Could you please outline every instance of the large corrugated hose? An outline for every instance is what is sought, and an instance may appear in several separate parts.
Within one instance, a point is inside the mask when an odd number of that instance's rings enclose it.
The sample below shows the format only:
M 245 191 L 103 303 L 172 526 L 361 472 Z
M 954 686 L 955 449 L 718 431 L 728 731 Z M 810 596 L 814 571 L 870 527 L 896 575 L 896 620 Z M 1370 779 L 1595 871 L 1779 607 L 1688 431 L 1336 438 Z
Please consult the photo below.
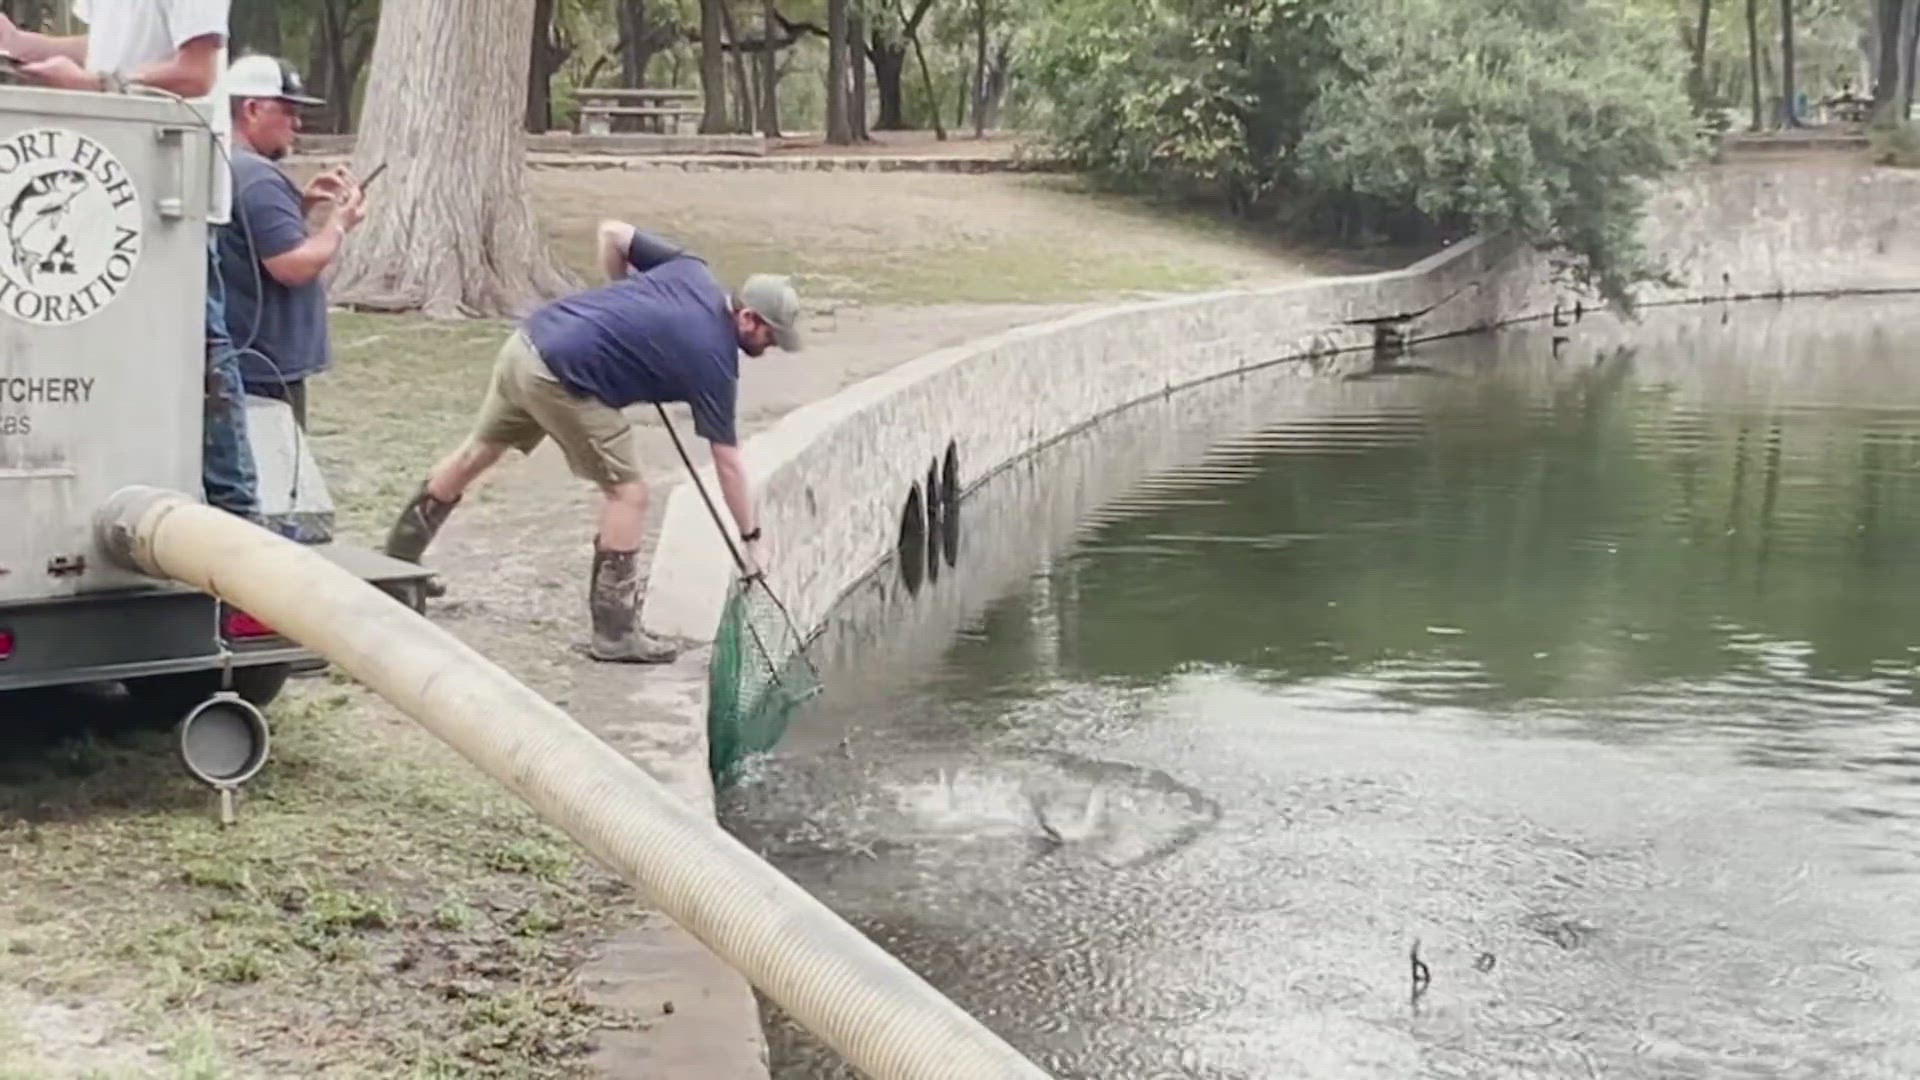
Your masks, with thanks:
M 171 491 L 130 487 L 117 493 L 96 513 L 96 537 L 110 558 L 134 570 L 186 584 L 230 602 L 337 665 L 401 709 L 616 872 L 859 1070 L 876 1080 L 978 1080 L 1046 1077 L 1046 1073 L 759 857 L 551 703 L 430 621 L 311 550 Z

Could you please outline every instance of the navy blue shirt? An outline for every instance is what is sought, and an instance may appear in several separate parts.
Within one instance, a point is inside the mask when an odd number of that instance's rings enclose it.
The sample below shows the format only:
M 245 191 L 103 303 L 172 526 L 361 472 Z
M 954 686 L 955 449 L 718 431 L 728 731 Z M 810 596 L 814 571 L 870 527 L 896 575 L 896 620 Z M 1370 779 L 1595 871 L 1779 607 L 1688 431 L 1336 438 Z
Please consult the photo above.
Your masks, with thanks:
M 571 390 L 620 409 L 636 402 L 684 402 L 689 405 L 697 434 L 713 442 L 732 446 L 736 442 L 735 418 L 738 372 L 738 340 L 728 294 L 717 282 L 704 261 L 658 239 L 636 232 L 627 252 L 629 272 L 624 279 L 551 302 L 533 313 L 525 322 L 525 332 L 554 377 Z
M 225 287 L 228 327 L 233 341 L 239 349 L 242 380 L 251 387 L 271 387 L 309 377 L 328 368 L 330 351 L 325 288 L 319 277 L 291 289 L 273 278 L 261 263 L 297 248 L 309 238 L 298 188 L 272 161 L 241 147 L 235 147 L 232 155 L 233 198 L 230 224 L 219 227 L 217 242 L 219 272 Z

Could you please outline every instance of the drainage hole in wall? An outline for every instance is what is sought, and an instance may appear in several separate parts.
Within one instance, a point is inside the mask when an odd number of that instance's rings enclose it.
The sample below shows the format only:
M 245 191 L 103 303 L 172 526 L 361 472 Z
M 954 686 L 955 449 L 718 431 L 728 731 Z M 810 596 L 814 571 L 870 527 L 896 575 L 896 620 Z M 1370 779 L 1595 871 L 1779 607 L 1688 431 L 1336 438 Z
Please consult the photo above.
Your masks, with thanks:
M 902 578 L 910 593 L 917 594 L 924 580 L 928 556 L 928 523 L 919 485 L 915 484 L 911 489 L 903 506 L 897 542 L 897 556 Z

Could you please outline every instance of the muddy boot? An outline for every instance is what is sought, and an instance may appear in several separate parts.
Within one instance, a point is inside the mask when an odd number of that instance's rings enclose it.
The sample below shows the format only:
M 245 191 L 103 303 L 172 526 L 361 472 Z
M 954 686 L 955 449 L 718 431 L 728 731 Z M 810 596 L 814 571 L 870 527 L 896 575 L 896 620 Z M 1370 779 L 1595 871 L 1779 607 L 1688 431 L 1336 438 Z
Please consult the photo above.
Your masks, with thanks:
M 460 501 L 443 502 L 429 494 L 424 483 L 392 525 L 384 550 L 388 556 L 418 565 L 425 550 Z M 447 588 L 436 577 L 423 583 L 423 591 L 430 599 L 444 596 Z
M 673 660 L 678 652 L 675 648 L 653 638 L 639 628 L 637 615 L 639 575 L 637 553 L 609 551 L 595 547 L 589 602 L 592 626 L 592 640 L 588 654 L 598 661 L 636 663 L 664 663 Z

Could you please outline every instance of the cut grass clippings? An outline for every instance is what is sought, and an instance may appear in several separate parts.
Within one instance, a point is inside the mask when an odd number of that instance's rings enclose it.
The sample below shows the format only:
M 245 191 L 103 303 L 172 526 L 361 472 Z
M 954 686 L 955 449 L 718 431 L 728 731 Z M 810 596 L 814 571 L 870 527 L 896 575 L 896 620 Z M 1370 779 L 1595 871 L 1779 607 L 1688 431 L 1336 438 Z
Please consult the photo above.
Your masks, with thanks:
M 569 841 L 419 730 L 384 719 L 363 692 L 321 679 L 275 708 L 275 764 L 247 787 L 236 827 L 219 826 L 210 795 L 170 765 L 166 733 L 135 730 L 13 754 L 0 769 L 0 981 L 46 1002 L 113 1000 L 126 1010 L 121 1037 L 135 1043 L 169 1042 L 155 1075 L 225 1077 L 227 1061 L 245 1058 L 248 1070 L 300 1075 L 531 1077 L 573 1075 L 593 1029 L 618 1021 L 581 1004 L 567 980 L 589 948 L 639 912 L 624 886 L 586 861 Z M 19 1060 L 32 1061 L 32 1031 L 14 1037 Z

